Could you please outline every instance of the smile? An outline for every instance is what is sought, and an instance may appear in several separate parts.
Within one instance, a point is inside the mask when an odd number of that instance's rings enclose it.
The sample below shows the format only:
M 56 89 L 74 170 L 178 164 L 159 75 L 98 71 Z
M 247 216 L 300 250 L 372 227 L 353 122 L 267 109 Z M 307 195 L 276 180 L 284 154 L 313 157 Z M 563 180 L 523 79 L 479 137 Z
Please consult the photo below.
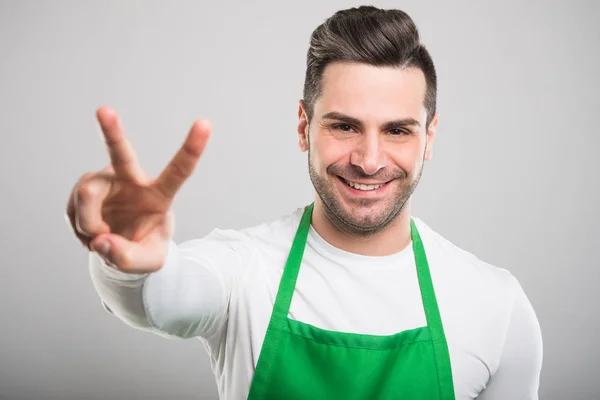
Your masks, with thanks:
M 345 179 L 340 177 L 342 181 L 352 188 L 363 191 L 370 191 L 378 189 L 384 186 L 387 182 L 383 183 L 375 184 L 365 184 L 357 182 L 351 181 Z

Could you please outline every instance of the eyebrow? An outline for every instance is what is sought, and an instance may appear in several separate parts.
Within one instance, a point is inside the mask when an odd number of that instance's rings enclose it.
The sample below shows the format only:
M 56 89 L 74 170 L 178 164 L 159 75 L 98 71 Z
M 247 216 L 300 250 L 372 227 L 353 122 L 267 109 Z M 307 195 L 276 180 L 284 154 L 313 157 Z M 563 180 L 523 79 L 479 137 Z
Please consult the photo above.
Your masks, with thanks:
M 349 124 L 354 125 L 358 127 L 363 127 L 363 123 L 358 119 L 344 114 L 336 111 L 325 114 L 322 118 L 322 120 L 335 120 L 345 122 Z M 409 117 L 407 118 L 385 122 L 382 126 L 382 130 L 386 130 L 404 127 L 409 126 L 420 126 L 420 123 L 413 118 Z

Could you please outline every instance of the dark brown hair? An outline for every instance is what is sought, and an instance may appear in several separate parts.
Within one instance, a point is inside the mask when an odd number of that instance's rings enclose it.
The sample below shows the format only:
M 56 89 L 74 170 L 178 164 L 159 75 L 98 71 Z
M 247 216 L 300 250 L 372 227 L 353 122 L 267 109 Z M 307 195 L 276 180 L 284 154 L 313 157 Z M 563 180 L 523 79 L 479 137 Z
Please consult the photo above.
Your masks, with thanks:
M 321 94 L 321 83 L 323 71 L 328 64 L 337 61 L 348 61 L 364 63 L 375 66 L 387 66 L 403 68 L 420 68 L 424 74 L 427 87 L 424 102 L 427 112 L 427 127 L 436 112 L 437 79 L 433 62 L 427 50 L 420 42 L 418 30 L 412 19 L 402 10 L 384 10 L 369 5 L 338 11 L 313 31 L 307 56 L 307 65 L 304 88 L 304 101 L 308 119 L 312 119 L 314 103 Z

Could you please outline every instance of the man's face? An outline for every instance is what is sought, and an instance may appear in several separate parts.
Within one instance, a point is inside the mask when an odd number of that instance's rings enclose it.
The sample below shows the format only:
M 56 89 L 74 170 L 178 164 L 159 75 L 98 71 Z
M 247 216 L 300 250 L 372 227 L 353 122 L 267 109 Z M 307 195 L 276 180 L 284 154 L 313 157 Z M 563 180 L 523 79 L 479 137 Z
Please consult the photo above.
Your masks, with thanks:
M 433 118 L 428 131 L 426 125 L 427 116 L 424 101 L 426 86 L 425 78 L 421 70 L 386 67 L 376 67 L 359 63 L 336 62 L 327 66 L 322 76 L 322 94 L 315 103 L 312 121 L 307 121 L 302 101 L 299 110 L 300 122 L 298 128 L 301 149 L 309 152 L 309 171 L 312 182 L 323 204 L 323 209 L 328 218 L 340 228 L 351 234 L 367 235 L 381 231 L 400 213 L 418 183 L 424 160 L 430 158 L 437 121 L 437 115 Z

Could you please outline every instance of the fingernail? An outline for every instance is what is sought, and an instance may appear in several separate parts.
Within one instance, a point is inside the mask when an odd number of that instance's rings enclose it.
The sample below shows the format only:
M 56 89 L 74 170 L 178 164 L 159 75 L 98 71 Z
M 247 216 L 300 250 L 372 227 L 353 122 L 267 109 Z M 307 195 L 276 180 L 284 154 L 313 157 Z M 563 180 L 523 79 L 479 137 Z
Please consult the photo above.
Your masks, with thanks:
M 97 251 L 101 254 L 107 257 L 110 250 L 110 245 L 109 241 L 105 240 L 104 240 L 97 245 Z

